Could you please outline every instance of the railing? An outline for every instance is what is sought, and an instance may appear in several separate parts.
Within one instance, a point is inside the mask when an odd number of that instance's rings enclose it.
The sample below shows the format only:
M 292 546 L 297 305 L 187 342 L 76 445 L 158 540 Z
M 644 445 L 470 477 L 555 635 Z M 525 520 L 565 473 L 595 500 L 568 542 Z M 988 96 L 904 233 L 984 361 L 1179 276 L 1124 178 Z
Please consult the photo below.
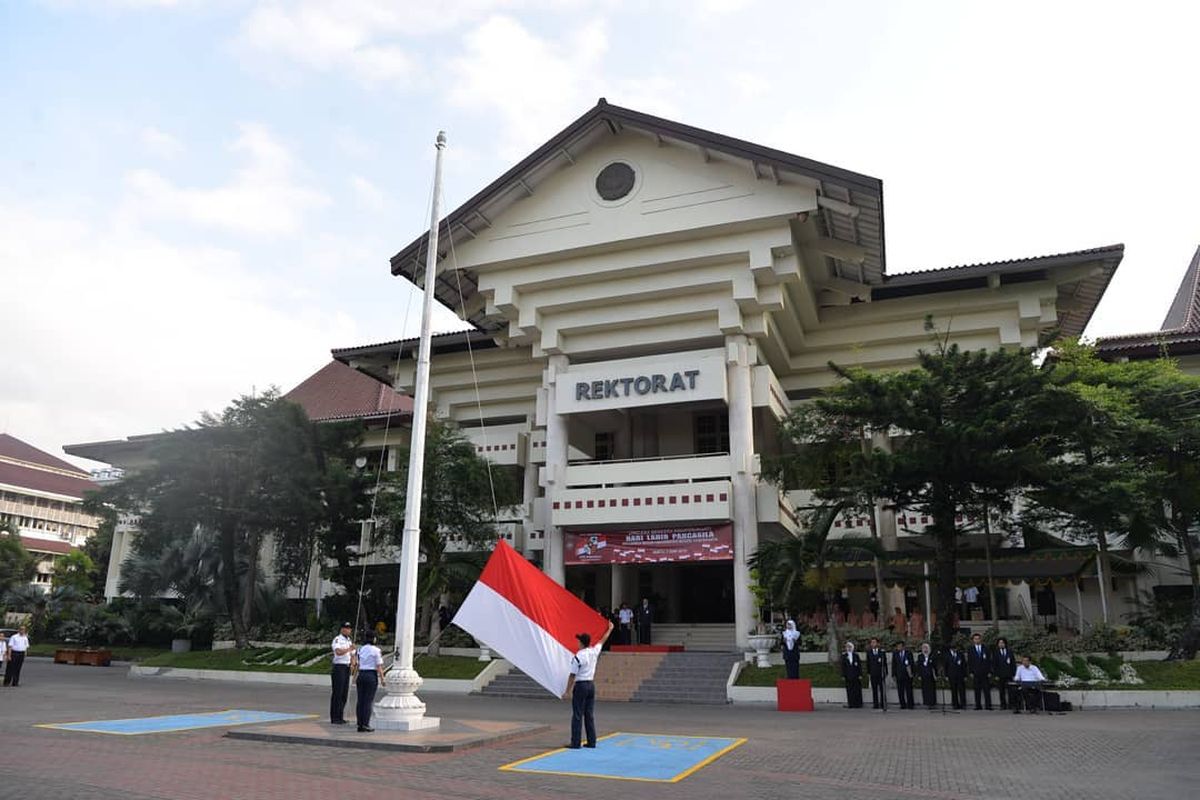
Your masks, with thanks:
M 571 488 L 595 487 L 599 488 L 692 482 L 717 479 L 728 479 L 730 475 L 730 456 L 726 453 L 714 454 L 693 454 L 676 456 L 606 461 L 576 461 L 569 464 L 566 470 L 565 485 Z
M 1060 600 L 1056 600 L 1056 619 L 1060 625 L 1078 633 L 1084 632 L 1085 627 L 1080 614 L 1071 608 Z

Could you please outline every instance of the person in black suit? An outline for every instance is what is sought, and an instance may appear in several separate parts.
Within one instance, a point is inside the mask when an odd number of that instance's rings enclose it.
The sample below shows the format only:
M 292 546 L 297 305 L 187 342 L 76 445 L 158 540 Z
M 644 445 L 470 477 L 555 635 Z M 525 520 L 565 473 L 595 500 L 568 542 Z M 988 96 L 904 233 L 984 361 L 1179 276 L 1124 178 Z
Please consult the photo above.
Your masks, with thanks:
M 847 640 L 845 644 L 845 653 L 840 661 L 842 674 L 845 682 L 848 708 L 862 708 L 862 662 L 855 650 L 854 641 Z
M 642 645 L 647 645 L 651 644 L 651 631 L 653 620 L 653 608 L 650 604 L 648 598 L 643 598 L 641 603 L 636 612 L 636 619 L 638 631 L 638 643 Z
M 799 640 L 801 636 L 794 621 L 789 619 L 782 634 L 782 645 L 781 650 L 786 672 L 787 679 L 792 680 L 799 678 Z
M 937 665 L 930 643 L 922 643 L 921 651 L 917 658 L 917 674 L 920 679 L 923 702 L 926 707 L 932 709 L 937 706 L 936 680 L 937 676 Z
M 991 651 L 983 644 L 981 635 L 977 633 L 972 635 L 972 641 L 967 653 L 969 671 L 972 675 L 976 710 L 992 710 L 992 704 L 990 680 L 992 665 Z
M 1000 706 L 1003 711 L 1009 708 L 1010 684 L 1014 679 L 1017 668 L 1017 662 L 1005 638 L 1001 637 L 997 641 L 992 657 L 992 675 L 996 682 L 999 694 Z M 1015 708 L 1016 702 L 1015 697 L 1012 704 Z
M 966 703 L 966 692 L 965 683 L 967 671 L 967 665 L 966 656 L 951 643 L 943 659 L 943 672 L 949 685 L 953 709 L 959 710 L 964 708 Z
M 867 654 L 867 666 L 872 692 L 873 708 L 878 709 L 886 705 L 886 691 L 885 682 L 888 675 L 887 654 L 880 646 L 879 639 L 872 637 L 869 642 L 869 648 Z
M 901 709 L 913 709 L 915 705 L 913 690 L 913 680 L 915 665 L 911 652 L 907 651 L 905 643 L 902 641 L 897 644 L 892 659 L 892 674 L 896 682 Z

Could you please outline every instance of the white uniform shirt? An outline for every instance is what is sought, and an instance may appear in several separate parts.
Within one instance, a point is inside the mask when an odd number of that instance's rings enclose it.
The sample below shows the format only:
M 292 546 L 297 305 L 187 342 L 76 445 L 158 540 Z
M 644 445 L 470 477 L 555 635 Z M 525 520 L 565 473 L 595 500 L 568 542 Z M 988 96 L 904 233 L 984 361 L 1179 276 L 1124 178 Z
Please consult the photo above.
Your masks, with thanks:
M 1023 682 L 1046 681 L 1044 675 L 1036 665 L 1027 666 L 1021 665 L 1017 667 L 1016 676 L 1017 682 Z
M 619 622 L 626 625 L 631 623 L 633 618 L 633 613 L 632 609 L 626 608 L 621 608 L 619 612 Z
M 9 640 L 9 646 L 14 653 L 23 653 L 29 648 L 29 640 L 27 636 L 19 633 L 12 635 Z
M 377 646 L 370 644 L 364 644 L 359 648 L 358 657 L 359 669 L 360 673 L 376 671 L 377 667 L 382 663 L 382 655 L 381 651 Z
M 349 665 L 351 662 L 351 657 L 353 649 L 353 644 L 351 639 L 343 635 L 339 634 L 332 640 L 331 649 L 333 653 L 333 664 L 338 665 Z M 347 649 L 343 655 L 338 655 L 337 651 Z
M 8 646 L 8 643 L 7 639 L 0 639 L 0 661 L 2 661 L 6 658 Z
M 594 645 L 579 650 L 572 659 L 570 672 L 576 676 L 576 681 L 590 681 L 594 679 L 595 671 L 602 645 Z

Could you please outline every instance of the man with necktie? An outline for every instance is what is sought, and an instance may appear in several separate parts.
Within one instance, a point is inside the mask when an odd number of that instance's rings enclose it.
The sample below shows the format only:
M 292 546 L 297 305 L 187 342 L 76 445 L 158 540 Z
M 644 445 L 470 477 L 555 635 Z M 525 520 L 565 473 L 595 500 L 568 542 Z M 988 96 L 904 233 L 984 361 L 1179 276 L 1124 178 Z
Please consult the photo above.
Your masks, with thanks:
M 996 682 L 999 693 L 1000 707 L 1003 711 L 1009 708 L 1010 684 L 1014 679 L 1017 669 L 1017 662 L 1005 638 L 1001 637 L 997 641 L 993 656 L 993 666 L 992 673 Z M 1016 702 L 1014 697 L 1013 703 L 1014 707 Z
M 972 642 L 968 650 L 968 667 L 972 677 L 976 710 L 992 710 L 990 679 L 992 666 L 990 653 L 988 649 L 982 642 L 981 634 L 975 633 L 972 637 Z
M 944 657 L 943 664 L 943 671 L 949 686 L 953 710 L 964 709 L 966 702 L 966 695 L 965 682 L 967 670 L 967 664 L 966 657 L 951 642 Z
M 887 654 L 880 646 L 878 638 L 872 637 L 869 642 L 869 647 L 867 655 L 867 666 L 872 691 L 873 709 L 879 709 L 886 706 L 886 691 L 885 682 L 888 675 Z
M 896 646 L 896 650 L 893 654 L 892 663 L 892 673 L 896 682 L 901 709 L 913 709 L 915 704 L 913 689 L 913 680 L 915 664 L 911 653 L 907 651 L 905 643 L 901 641 Z

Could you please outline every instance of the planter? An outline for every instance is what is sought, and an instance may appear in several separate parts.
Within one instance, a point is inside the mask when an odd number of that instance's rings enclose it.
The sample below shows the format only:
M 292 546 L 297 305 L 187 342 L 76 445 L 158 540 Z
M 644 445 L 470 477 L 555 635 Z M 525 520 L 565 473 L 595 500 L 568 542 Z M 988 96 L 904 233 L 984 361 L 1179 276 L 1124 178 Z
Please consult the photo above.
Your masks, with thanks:
M 78 663 L 78 659 L 81 651 L 77 649 L 65 649 L 56 649 L 54 656 L 54 663 L 69 664 L 73 665 Z
M 779 679 L 776 683 L 776 699 L 778 711 L 797 712 L 812 712 L 814 708 L 811 680 L 807 679 Z
M 756 657 L 756 666 L 762 668 L 770 667 L 770 651 L 779 639 L 775 634 L 756 634 L 749 637 L 749 645 L 754 648 Z
M 102 666 L 106 667 L 110 665 L 112 660 L 112 654 L 110 650 L 102 649 L 97 650 L 86 650 L 78 651 L 78 657 L 76 663 L 79 665 L 98 666 Z
M 183 653 L 190 652 L 192 648 L 191 640 L 186 638 L 172 639 L 171 648 L 172 653 Z
M 477 660 L 483 662 L 487 662 L 492 660 L 491 649 L 485 646 L 481 646 L 479 650 L 480 650 Z

